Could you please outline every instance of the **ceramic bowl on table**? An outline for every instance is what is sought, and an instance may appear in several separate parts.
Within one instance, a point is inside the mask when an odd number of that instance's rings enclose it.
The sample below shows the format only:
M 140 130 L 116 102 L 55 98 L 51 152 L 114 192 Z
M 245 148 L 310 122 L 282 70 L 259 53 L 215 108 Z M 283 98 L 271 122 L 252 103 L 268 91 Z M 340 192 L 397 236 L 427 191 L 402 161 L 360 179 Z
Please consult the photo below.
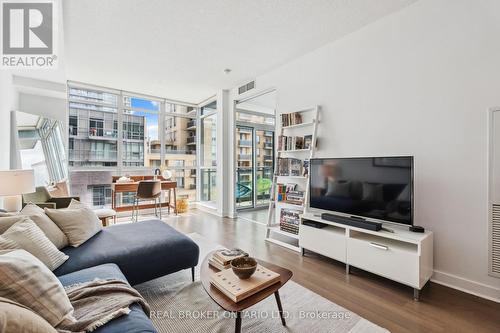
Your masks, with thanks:
M 254 273 L 255 272 L 257 267 L 257 263 L 255 259 L 251 257 L 240 257 L 242 258 L 233 259 L 230 264 L 233 271 L 238 278 L 243 279 L 247 279 L 251 277 Z

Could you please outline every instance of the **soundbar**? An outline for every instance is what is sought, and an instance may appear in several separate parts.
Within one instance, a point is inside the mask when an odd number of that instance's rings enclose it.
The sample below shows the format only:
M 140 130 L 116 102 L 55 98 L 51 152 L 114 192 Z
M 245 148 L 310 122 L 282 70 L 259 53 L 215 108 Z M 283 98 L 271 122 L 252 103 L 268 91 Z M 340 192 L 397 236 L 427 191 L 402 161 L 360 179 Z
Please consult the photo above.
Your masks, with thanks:
M 308 226 L 319 229 L 323 228 L 328 226 L 329 225 L 320 222 L 308 220 L 303 220 L 302 224 Z
M 355 227 L 374 231 L 378 231 L 382 229 L 382 223 L 377 222 L 367 221 L 361 218 L 353 217 L 346 217 L 338 215 L 327 213 L 322 213 L 321 216 L 322 219 L 338 223 Z

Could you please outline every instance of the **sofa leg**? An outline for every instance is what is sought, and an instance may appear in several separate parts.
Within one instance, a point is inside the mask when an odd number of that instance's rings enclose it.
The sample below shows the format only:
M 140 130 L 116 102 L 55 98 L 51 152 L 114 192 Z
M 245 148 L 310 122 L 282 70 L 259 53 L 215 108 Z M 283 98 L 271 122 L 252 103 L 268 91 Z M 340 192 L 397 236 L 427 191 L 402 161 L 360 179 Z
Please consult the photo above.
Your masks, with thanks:
M 195 280 L 195 267 L 192 267 L 191 270 L 192 282 L 196 281 Z

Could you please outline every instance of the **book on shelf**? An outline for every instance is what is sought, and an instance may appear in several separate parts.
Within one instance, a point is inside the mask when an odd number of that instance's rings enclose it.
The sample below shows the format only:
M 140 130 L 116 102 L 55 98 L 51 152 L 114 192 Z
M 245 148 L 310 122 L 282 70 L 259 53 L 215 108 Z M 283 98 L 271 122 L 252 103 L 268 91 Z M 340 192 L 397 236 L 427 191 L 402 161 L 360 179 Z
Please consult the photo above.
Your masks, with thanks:
M 303 161 L 299 159 L 293 158 L 278 158 L 277 161 L 277 175 L 282 176 L 302 176 L 303 172 Z
M 312 135 L 308 135 L 304 136 L 304 149 L 311 149 L 312 147 Z
M 302 170 L 302 175 L 305 177 L 307 177 L 309 173 L 309 164 L 310 164 L 308 159 L 303 161 Z
M 238 302 L 255 294 L 276 283 L 280 282 L 280 276 L 279 274 L 260 265 L 257 265 L 256 271 L 249 279 L 239 279 L 231 269 L 212 273 L 210 277 L 210 283 L 235 302 Z
M 283 183 L 279 183 L 275 186 L 277 186 L 277 198 L 278 202 L 284 202 L 297 205 L 302 205 L 304 200 L 305 192 L 297 190 L 297 184 L 293 183 L 281 184 Z
M 293 226 L 284 224 L 280 224 L 280 230 L 283 231 L 293 234 L 297 235 L 299 234 L 299 230 L 298 227 Z
M 230 261 L 237 258 L 248 256 L 248 253 L 240 249 L 234 248 L 236 249 L 230 249 L 232 250 L 226 249 L 216 250 L 212 255 L 212 259 L 217 261 L 224 266 L 229 265 Z
M 280 230 L 286 231 L 294 234 L 298 234 L 299 225 L 300 221 L 300 214 L 302 214 L 302 210 L 282 208 L 280 212 L 280 220 L 279 222 L 280 226 Z
M 306 137 L 300 136 L 285 136 L 282 135 L 278 136 L 278 150 L 281 151 L 295 150 L 310 149 L 310 144 L 307 148 L 305 147 Z
M 301 124 L 302 122 L 302 115 L 298 112 L 293 112 L 291 113 L 286 113 L 281 115 L 282 126 L 284 127 Z

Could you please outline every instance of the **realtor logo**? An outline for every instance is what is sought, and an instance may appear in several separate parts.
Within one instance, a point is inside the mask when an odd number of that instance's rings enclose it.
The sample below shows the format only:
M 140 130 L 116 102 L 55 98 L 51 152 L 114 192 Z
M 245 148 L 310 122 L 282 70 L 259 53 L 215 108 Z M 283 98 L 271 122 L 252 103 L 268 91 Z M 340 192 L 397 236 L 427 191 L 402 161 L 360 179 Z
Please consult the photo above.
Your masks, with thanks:
M 54 53 L 54 25 L 55 21 L 54 14 L 54 3 L 51 1 L 37 1 L 26 2 L 21 0 L 15 1 L 3 0 L 2 5 L 2 68 L 54 68 L 57 57 Z

